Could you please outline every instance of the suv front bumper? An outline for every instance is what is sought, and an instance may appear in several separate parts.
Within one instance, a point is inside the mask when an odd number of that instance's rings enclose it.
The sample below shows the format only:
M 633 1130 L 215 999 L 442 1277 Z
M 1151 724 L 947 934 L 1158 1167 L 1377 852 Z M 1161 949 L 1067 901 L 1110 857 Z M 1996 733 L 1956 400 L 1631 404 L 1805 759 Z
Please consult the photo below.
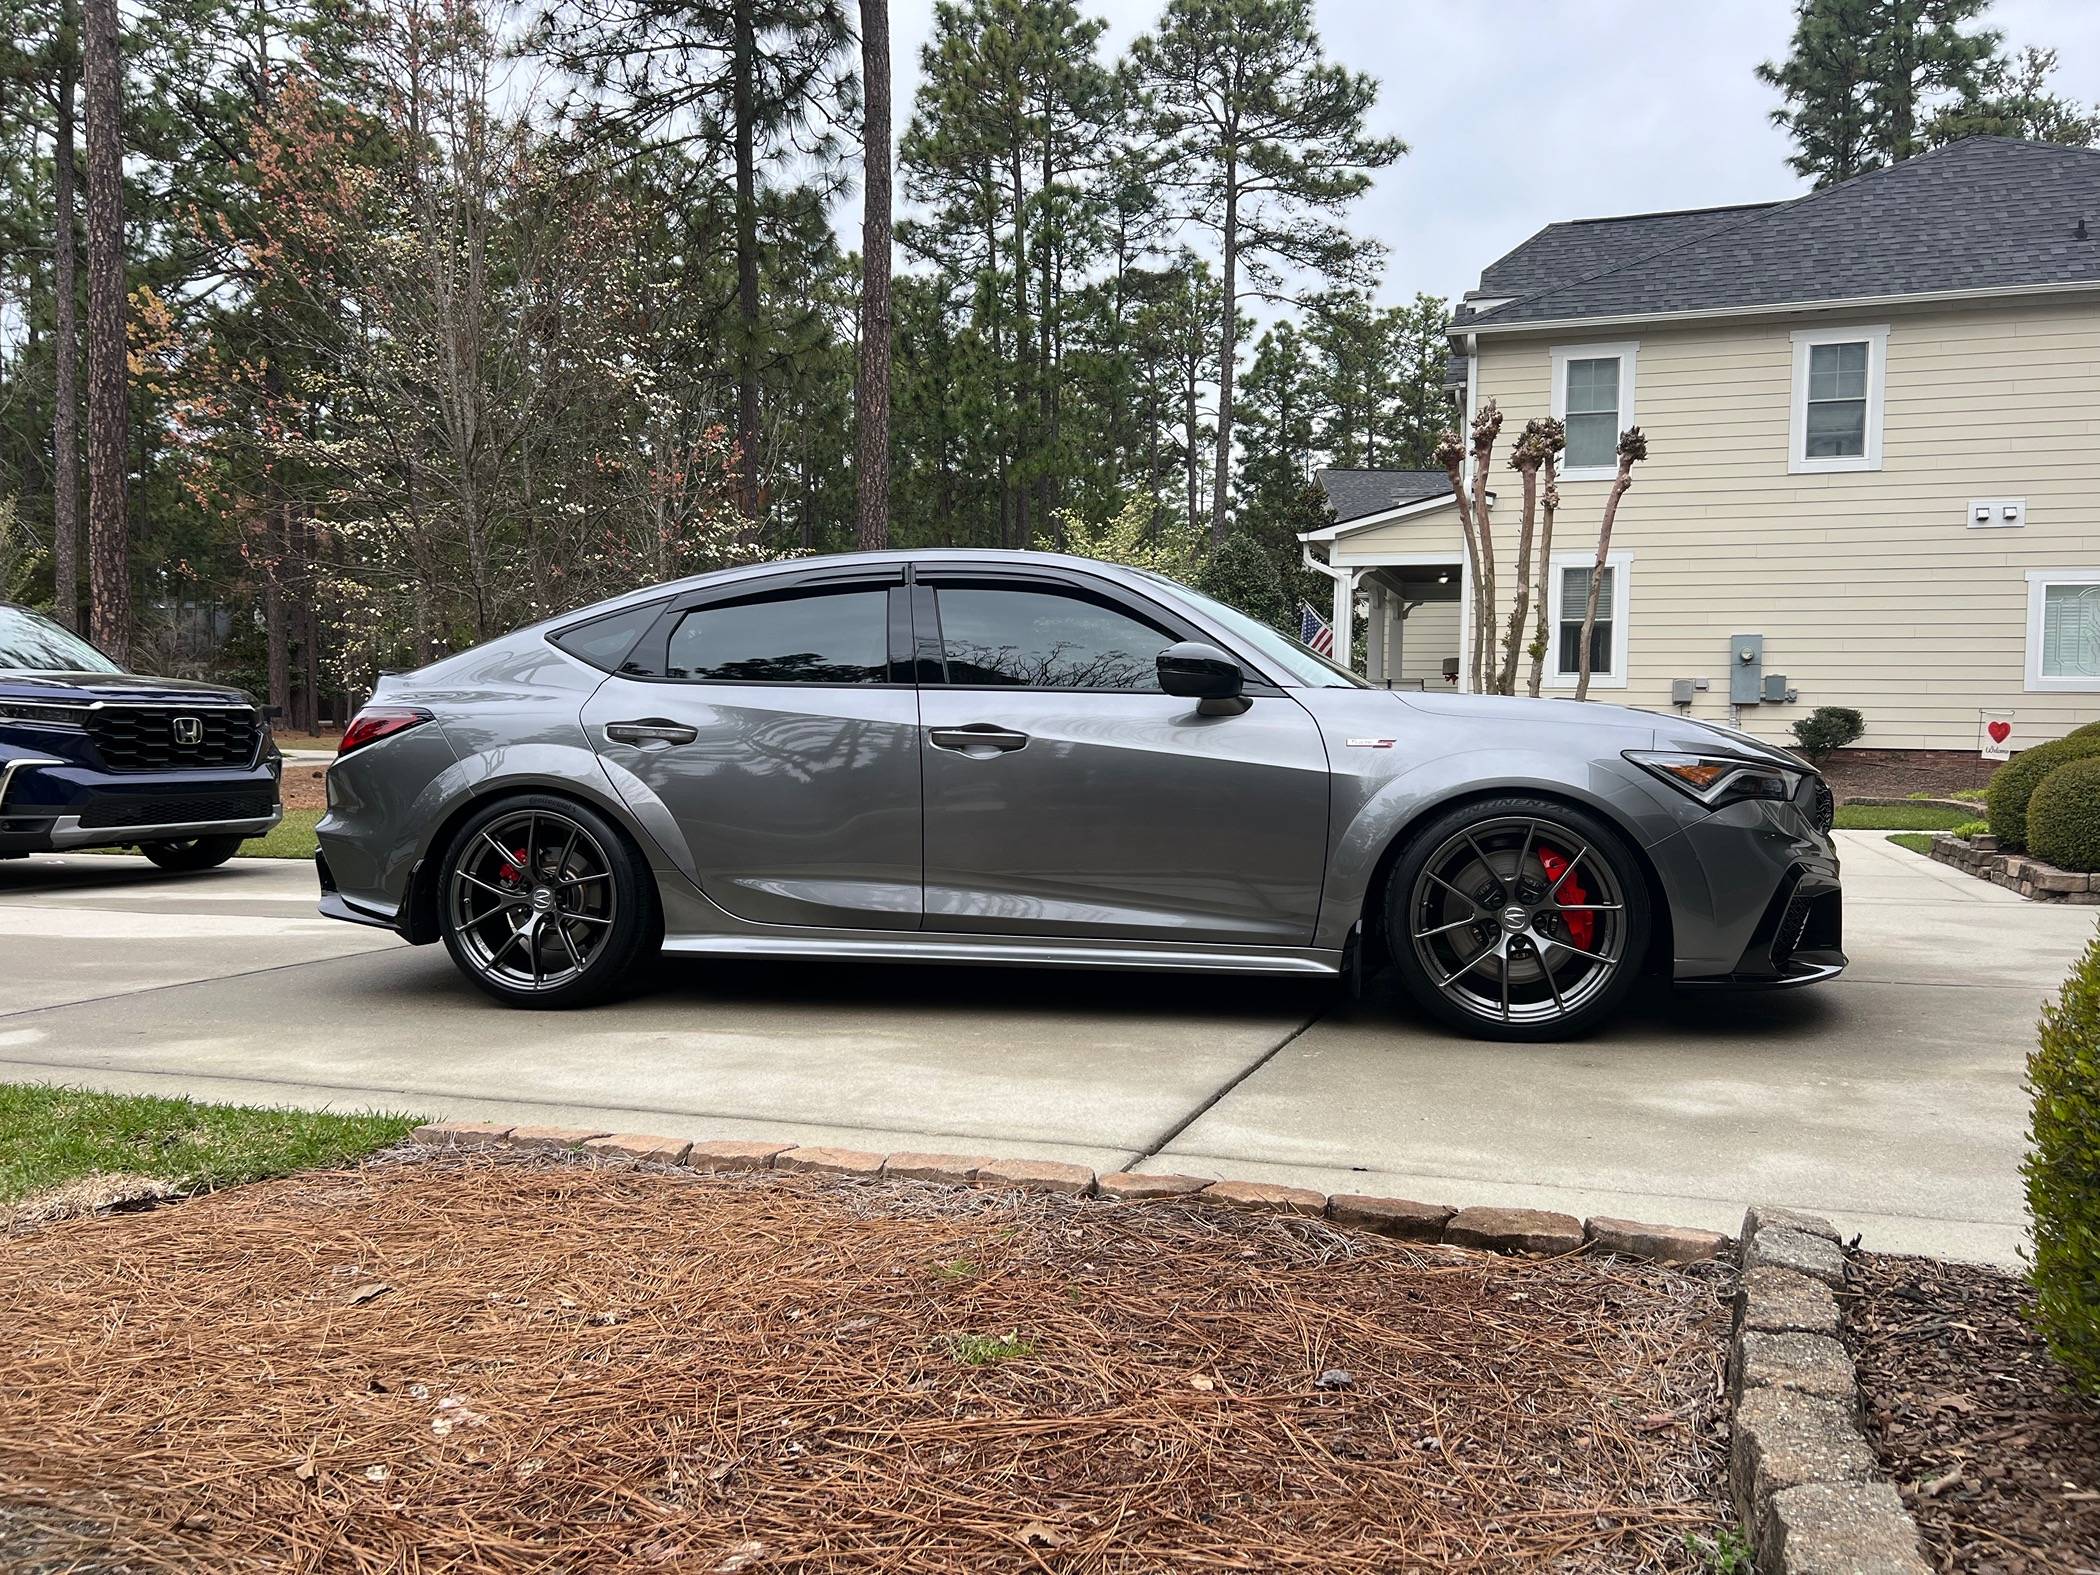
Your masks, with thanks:
M 23 755 L 0 761 L 0 854 L 60 851 L 80 848 L 134 846 L 144 842 L 227 835 L 247 837 L 265 834 L 283 819 L 279 780 L 272 763 L 241 770 L 134 773 L 113 773 L 50 757 Z

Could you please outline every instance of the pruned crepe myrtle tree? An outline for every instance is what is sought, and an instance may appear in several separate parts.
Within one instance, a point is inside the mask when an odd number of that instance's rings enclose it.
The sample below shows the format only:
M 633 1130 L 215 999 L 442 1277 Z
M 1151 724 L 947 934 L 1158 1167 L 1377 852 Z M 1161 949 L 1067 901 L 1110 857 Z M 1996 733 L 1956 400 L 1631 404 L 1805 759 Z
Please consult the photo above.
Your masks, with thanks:
M 1521 478 L 1521 501 L 1514 572 L 1515 587 L 1498 660 L 1491 626 L 1498 607 L 1498 568 L 1489 490 L 1494 448 L 1505 419 L 1492 398 L 1477 410 L 1466 442 L 1450 428 L 1441 433 L 1435 456 L 1447 472 L 1456 500 L 1476 607 L 1467 659 L 1470 686 L 1477 692 L 1514 695 L 1520 651 L 1530 655 L 1528 694 L 1540 696 L 1549 634 L 1547 618 L 1553 532 L 1560 503 L 1558 472 L 1566 440 L 1564 423 L 1549 417 L 1528 421 L 1508 460 Z M 1647 441 L 1637 426 L 1620 434 L 1617 470 L 1605 500 L 1583 624 L 1575 699 L 1586 699 L 1590 678 L 1590 645 L 1596 620 L 1599 586 L 1620 501 L 1632 485 L 1632 467 L 1647 457 Z M 1526 619 L 1535 606 L 1535 633 L 1528 647 L 1522 642 Z M 1535 556 L 1539 568 L 1535 583 L 1530 573 Z

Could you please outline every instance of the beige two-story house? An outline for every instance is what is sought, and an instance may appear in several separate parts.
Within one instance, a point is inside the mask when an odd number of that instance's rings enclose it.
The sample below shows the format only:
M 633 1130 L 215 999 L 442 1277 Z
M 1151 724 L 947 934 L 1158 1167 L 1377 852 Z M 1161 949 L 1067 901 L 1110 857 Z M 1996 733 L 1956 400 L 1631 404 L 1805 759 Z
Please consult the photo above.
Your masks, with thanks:
M 1979 137 L 1789 202 L 1554 224 L 1487 268 L 1453 324 L 1454 400 L 1467 421 L 1490 398 L 1504 415 L 1493 512 L 1501 578 L 1498 635 L 1513 592 L 1519 485 L 1505 457 L 1527 418 L 1552 413 L 1569 432 L 1551 563 L 1544 693 L 1572 691 L 1583 606 L 1619 431 L 1638 424 L 1650 443 L 1613 531 L 1593 643 L 1592 696 L 1736 724 L 1778 742 L 1815 705 L 1854 706 L 1867 720 L 1862 746 L 1973 751 L 1992 734 L 2019 749 L 2100 717 L 2100 152 Z M 1463 685 L 1468 630 L 1478 616 L 1453 498 L 1441 472 L 1322 471 L 1336 523 L 1305 536 L 1308 559 L 1336 577 L 1336 616 L 1367 616 L 1370 677 L 1405 687 Z

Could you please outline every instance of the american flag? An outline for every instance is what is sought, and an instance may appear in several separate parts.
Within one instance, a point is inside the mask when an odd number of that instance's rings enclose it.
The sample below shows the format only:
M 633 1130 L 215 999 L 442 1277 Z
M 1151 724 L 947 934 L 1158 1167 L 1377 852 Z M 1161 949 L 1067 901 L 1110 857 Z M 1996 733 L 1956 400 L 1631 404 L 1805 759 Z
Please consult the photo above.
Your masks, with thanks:
M 1309 603 L 1301 603 L 1300 642 L 1318 653 L 1331 658 L 1334 651 L 1334 635 L 1331 626 Z

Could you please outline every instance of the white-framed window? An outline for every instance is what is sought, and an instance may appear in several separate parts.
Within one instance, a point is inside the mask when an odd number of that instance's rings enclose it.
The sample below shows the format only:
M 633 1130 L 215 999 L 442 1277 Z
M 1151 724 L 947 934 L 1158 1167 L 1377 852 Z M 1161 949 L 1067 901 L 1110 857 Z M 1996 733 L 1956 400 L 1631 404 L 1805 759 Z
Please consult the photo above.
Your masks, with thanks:
M 1548 688 L 1570 688 L 1576 684 L 1579 672 L 1581 631 L 1595 558 L 1593 551 L 1552 554 L 1549 582 L 1549 648 L 1543 681 Z M 1592 633 L 1591 688 L 1626 688 L 1632 551 L 1618 549 L 1608 554 L 1599 589 L 1597 618 Z
M 2026 575 L 2029 590 L 2025 688 L 2029 691 L 2100 692 L 2100 568 L 2033 570 Z
M 1618 436 L 1635 421 L 1635 379 L 1638 343 L 1637 342 L 1559 346 L 1552 348 L 1552 412 L 1566 426 L 1567 446 L 1562 457 L 1562 478 L 1573 481 L 1609 479 L 1616 473 Z
M 1793 331 L 1792 398 L 1789 437 L 1789 472 L 1795 473 L 1878 471 L 1882 465 L 1883 398 L 1888 328 L 1884 326 L 1804 329 Z

